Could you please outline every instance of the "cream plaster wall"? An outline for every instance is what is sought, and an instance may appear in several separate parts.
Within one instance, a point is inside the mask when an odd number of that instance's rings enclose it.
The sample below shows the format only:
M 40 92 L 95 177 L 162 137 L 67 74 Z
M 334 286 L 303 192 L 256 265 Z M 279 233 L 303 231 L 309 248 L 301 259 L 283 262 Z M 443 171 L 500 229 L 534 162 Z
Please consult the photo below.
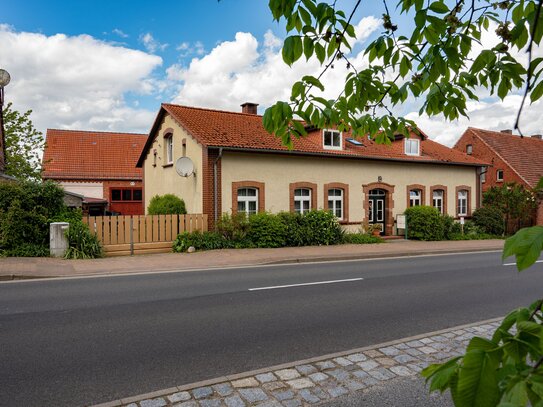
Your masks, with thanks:
M 187 213 L 202 213 L 202 146 L 194 139 L 168 115 L 165 116 L 154 141 L 147 155 L 143 165 L 144 173 L 144 187 L 145 213 L 152 197 L 156 195 L 173 194 L 183 199 L 186 205 Z M 178 158 L 183 156 L 182 140 L 186 138 L 186 148 L 185 155 L 193 161 L 195 168 L 195 174 L 189 177 L 182 177 L 177 174 L 174 165 L 166 166 L 164 131 L 169 128 L 173 129 L 173 157 L 174 163 Z M 154 149 L 157 153 L 155 166 Z
M 419 164 L 312 157 L 286 156 L 267 154 L 250 154 L 225 152 L 222 159 L 222 212 L 230 212 L 232 204 L 232 182 L 241 181 L 256 181 L 265 183 L 265 202 L 266 210 L 276 212 L 289 210 L 289 184 L 293 182 L 311 182 L 317 184 L 317 206 L 322 209 L 325 203 L 323 189 L 326 183 L 339 182 L 349 184 L 349 222 L 361 222 L 365 216 L 363 206 L 364 197 L 362 185 L 377 182 L 380 175 L 383 182 L 395 186 L 393 216 L 403 213 L 407 205 L 407 197 L 406 186 L 412 184 L 425 184 L 425 205 L 431 205 L 430 187 L 439 184 L 447 186 L 447 210 L 450 215 L 455 216 L 456 207 L 455 187 L 461 185 L 471 186 L 471 208 L 474 209 L 476 204 L 476 169 L 472 167 L 445 165 Z
M 99 182 L 75 182 L 63 181 L 58 184 L 63 187 L 66 191 L 71 192 L 82 195 L 88 198 L 93 198 L 104 199 L 103 192 L 103 183 Z

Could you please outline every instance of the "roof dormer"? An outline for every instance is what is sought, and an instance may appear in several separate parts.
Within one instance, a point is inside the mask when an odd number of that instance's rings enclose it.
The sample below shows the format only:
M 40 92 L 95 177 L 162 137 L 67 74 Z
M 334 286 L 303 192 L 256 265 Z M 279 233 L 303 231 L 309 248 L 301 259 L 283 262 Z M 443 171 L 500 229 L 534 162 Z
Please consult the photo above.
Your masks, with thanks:
M 340 131 L 332 129 L 323 129 L 322 135 L 323 137 L 323 148 L 330 150 L 340 150 L 343 148 L 343 144 L 342 135 Z
M 406 155 L 415 156 L 421 156 L 420 152 L 421 150 L 420 146 L 421 140 L 417 137 L 413 138 L 404 138 L 404 151 Z

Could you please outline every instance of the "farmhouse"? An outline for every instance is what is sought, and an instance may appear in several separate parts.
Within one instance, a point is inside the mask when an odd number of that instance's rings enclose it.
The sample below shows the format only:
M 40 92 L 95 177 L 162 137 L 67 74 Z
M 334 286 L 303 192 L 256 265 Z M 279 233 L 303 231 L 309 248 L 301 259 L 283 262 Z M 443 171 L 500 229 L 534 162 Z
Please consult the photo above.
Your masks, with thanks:
M 480 198 L 480 172 L 485 163 L 462 152 L 448 148 L 414 132 L 407 137 L 399 136 L 389 145 L 379 145 L 368 139 L 353 139 L 349 133 L 330 129 L 311 129 L 308 135 L 294 141 L 294 148 L 290 151 L 275 137 L 265 131 L 255 103 L 244 103 L 240 113 L 167 104 L 162 104 L 137 164 L 143 171 L 145 209 L 153 196 L 171 193 L 184 199 L 189 213 L 208 213 L 211 225 L 224 213 L 268 211 L 294 211 L 302 213 L 308 210 L 322 208 L 332 210 L 347 229 L 357 229 L 363 221 L 380 225 L 384 235 L 396 234 L 395 220 L 408 206 L 431 205 L 457 218 L 468 217 L 477 206 Z M 180 157 L 187 157 L 193 162 L 194 170 L 190 176 L 180 177 L 176 170 L 176 163 Z

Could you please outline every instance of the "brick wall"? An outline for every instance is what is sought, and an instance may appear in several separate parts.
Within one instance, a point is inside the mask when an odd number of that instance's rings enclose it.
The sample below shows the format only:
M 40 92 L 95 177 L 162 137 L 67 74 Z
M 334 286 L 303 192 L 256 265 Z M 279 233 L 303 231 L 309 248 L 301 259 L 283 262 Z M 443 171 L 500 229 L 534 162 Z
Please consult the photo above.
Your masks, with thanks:
M 214 164 L 219 155 L 219 151 L 216 149 L 209 149 L 204 147 L 202 150 L 202 164 L 203 172 L 202 176 L 203 192 L 203 213 L 208 215 L 208 224 L 209 230 L 213 230 L 215 227 L 215 223 L 214 216 L 215 218 L 214 187 Z M 221 182 L 222 176 L 221 167 L 222 167 L 220 159 L 217 163 L 217 176 L 218 180 L 217 187 L 217 198 L 218 206 L 217 211 L 219 218 L 222 214 L 221 202 L 222 198 L 221 194 L 222 188 Z

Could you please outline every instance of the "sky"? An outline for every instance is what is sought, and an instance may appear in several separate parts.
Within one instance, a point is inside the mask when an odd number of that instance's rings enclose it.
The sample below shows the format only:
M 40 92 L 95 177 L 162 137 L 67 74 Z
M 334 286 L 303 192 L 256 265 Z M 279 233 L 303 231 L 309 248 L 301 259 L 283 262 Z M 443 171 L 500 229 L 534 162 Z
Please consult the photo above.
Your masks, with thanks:
M 316 59 L 299 61 L 290 68 L 282 62 L 280 48 L 286 33 L 283 23 L 274 22 L 265 0 L 185 0 L 152 2 L 140 0 L 81 0 L 65 1 L 19 0 L 2 2 L 0 17 L 0 66 L 11 74 L 12 80 L 5 90 L 7 100 L 19 111 L 33 110 L 32 119 L 40 132 L 52 128 L 106 131 L 148 132 L 162 102 L 235 111 L 240 111 L 240 104 L 249 101 L 259 104 L 259 114 L 276 101 L 289 98 L 291 85 L 304 75 L 321 72 Z M 469 118 L 447 123 L 442 117 L 418 116 L 420 101 L 410 100 L 394 111 L 412 119 L 434 140 L 452 146 L 468 126 L 497 130 L 512 128 L 521 97 L 517 94 L 509 96 L 502 102 L 493 97 L 469 104 Z M 357 39 L 350 58 L 360 67 L 368 63 L 361 51 L 381 30 L 382 3 L 378 1 L 367 2 L 353 17 Z M 543 132 L 543 103 L 539 102 L 525 109 L 521 128 L 528 134 Z M 340 65 L 326 75 L 327 94 L 331 97 L 341 88 L 347 71 Z M 393 13 L 393 21 L 408 31 L 412 22 L 408 17 Z M 355 0 L 339 0 L 338 5 L 349 11 Z M 482 39 L 491 45 L 496 41 L 496 35 L 491 31 Z

